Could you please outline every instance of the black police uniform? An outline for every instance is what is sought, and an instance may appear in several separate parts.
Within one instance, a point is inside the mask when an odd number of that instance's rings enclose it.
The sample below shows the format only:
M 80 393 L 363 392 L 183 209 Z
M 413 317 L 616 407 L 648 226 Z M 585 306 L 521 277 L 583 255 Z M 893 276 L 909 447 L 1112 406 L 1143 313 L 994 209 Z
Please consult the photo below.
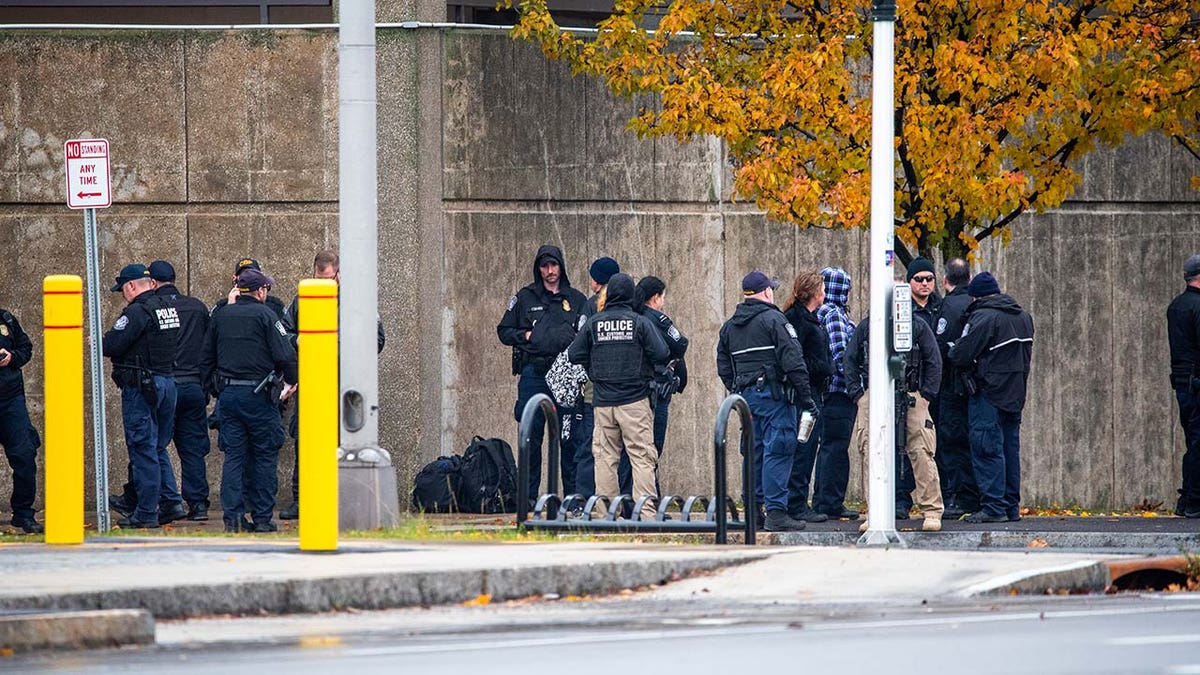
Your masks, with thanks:
M 968 422 L 968 398 L 957 370 L 948 358 L 949 349 L 962 333 L 963 319 L 970 300 L 964 283 L 953 289 L 943 298 L 935 329 L 936 337 L 943 361 L 942 382 L 939 394 L 937 426 L 937 457 L 943 492 L 946 499 L 946 518 L 955 518 L 966 512 L 976 512 L 979 507 L 979 495 L 972 468 Z
M 200 364 L 206 343 L 210 320 L 208 309 L 200 299 L 182 294 L 173 283 L 165 283 L 155 292 L 176 307 L 181 323 L 174 373 L 177 392 L 174 426 L 174 439 L 181 466 L 181 494 L 190 507 L 189 518 L 196 520 L 206 520 L 209 503 L 209 486 L 206 474 L 205 457 L 212 451 L 207 422 L 207 409 L 208 399 L 201 381 Z
M 913 321 L 913 349 L 906 353 L 903 387 L 905 394 L 917 393 L 929 404 L 938 397 L 943 368 L 941 355 L 933 328 L 925 321 Z M 917 486 L 911 459 L 915 452 L 933 452 L 936 465 L 936 428 L 931 417 L 922 421 L 916 399 L 906 396 L 911 409 L 905 409 L 905 425 L 916 423 L 935 427 L 927 431 L 906 429 L 906 447 L 903 455 L 895 464 L 895 517 L 900 520 L 906 520 L 913 505 L 913 492 Z M 869 315 L 863 318 L 849 343 L 845 358 L 845 372 L 851 397 L 857 401 L 869 385 Z M 937 499 L 930 495 L 930 503 L 921 505 L 923 515 L 941 517 L 944 507 L 939 484 Z M 935 447 L 926 448 L 910 448 L 907 439 L 915 439 Z
M 645 305 L 639 310 L 658 330 L 669 350 L 668 362 L 654 365 L 652 401 L 654 417 L 654 445 L 660 459 L 663 452 L 669 416 L 669 407 L 672 396 L 683 391 L 687 383 L 686 363 L 684 359 L 689 343 L 687 337 L 680 332 L 666 314 Z M 632 494 L 632 467 L 627 453 L 622 453 L 618 471 L 619 491 L 623 494 Z M 661 489 L 656 472 L 655 482 L 656 494 L 661 495 Z
M 34 504 L 36 493 L 36 451 L 40 444 L 40 439 L 29 418 L 24 391 L 24 383 L 21 368 L 32 359 L 32 344 L 15 316 L 6 310 L 0 309 L 0 348 L 10 355 L 10 361 L 0 369 L 0 443 L 3 447 L 13 475 L 13 485 L 10 503 L 13 515 L 11 523 L 29 533 L 42 532 L 42 526 L 35 519 Z
M 1185 434 L 1186 447 L 1182 462 L 1182 482 L 1175 511 L 1177 515 L 1193 518 L 1200 517 L 1200 378 L 1200 369 L 1196 368 L 1200 360 L 1200 289 L 1189 286 L 1169 304 L 1167 311 L 1167 324 L 1171 363 L 1170 381 L 1177 399 L 1180 424 Z
M 298 377 L 296 353 L 289 341 L 283 323 L 272 310 L 252 296 L 242 295 L 234 303 L 214 310 L 201 371 L 205 380 L 215 376 L 222 413 L 219 441 L 225 455 L 222 475 L 221 498 L 226 529 L 235 531 L 242 526 L 242 513 L 251 513 L 255 531 L 273 531 L 276 527 L 272 521 L 277 485 L 277 454 L 285 439 L 278 404 L 278 387 L 258 385 L 277 372 L 284 382 L 295 383 Z M 253 485 L 246 487 L 244 473 L 252 465 Z
M 968 407 L 974 472 L 980 494 L 980 511 L 973 515 L 991 521 L 1019 519 L 1020 478 L 1019 437 L 1022 410 L 1025 402 L 1027 380 L 1030 367 L 1034 329 L 1031 316 L 1007 294 L 991 294 L 977 299 L 969 306 L 964 318 L 964 332 L 948 352 L 949 358 L 958 369 L 966 372 L 969 397 Z
M 299 411 L 299 400 L 297 400 L 289 424 L 289 433 L 293 440 L 294 456 L 294 463 L 291 482 L 291 490 L 293 502 L 289 507 L 280 511 L 279 516 L 281 520 L 293 520 L 299 517 L 299 509 L 298 505 L 299 495 L 298 423 Z M 285 310 L 283 323 L 288 335 L 288 340 L 298 353 L 299 319 L 299 296 L 295 296 Z M 381 353 L 385 345 L 386 339 L 381 318 L 377 316 L 377 354 Z
M 794 304 L 785 311 L 785 315 L 795 330 L 802 349 L 814 402 L 820 415 L 823 402 L 823 392 L 827 389 L 834 370 L 832 355 L 828 334 L 815 314 L 802 305 Z M 813 522 L 823 522 L 828 517 L 810 510 L 808 503 L 809 488 L 821 436 L 814 427 L 808 440 L 802 443 L 798 442 L 789 480 L 788 497 L 788 512 L 792 517 Z
M 532 270 L 532 283 L 520 289 L 510 300 L 506 311 L 496 329 L 501 343 L 512 347 L 512 373 L 519 376 L 513 418 L 519 422 L 526 404 L 537 393 L 553 396 L 544 378 L 556 356 L 570 345 L 581 322 L 582 311 L 586 302 L 584 295 L 572 287 L 561 250 L 552 245 L 543 245 L 536 252 Z M 536 495 L 541 479 L 541 443 L 545 421 L 540 411 L 534 420 L 529 460 L 530 495 Z M 560 270 L 559 290 L 553 294 L 547 290 L 541 278 L 539 262 L 547 258 L 558 263 Z M 569 452 L 563 454 L 564 488 L 573 488 L 573 476 L 567 476 L 568 464 L 573 465 L 573 456 Z M 532 333 L 527 340 L 526 332 Z
M 632 496 L 636 499 L 653 494 L 656 456 L 653 452 L 653 412 L 649 402 L 655 364 L 666 364 L 671 354 L 658 329 L 650 319 L 633 309 L 634 285 L 629 275 L 618 273 L 609 280 L 606 305 L 600 312 L 590 317 L 569 346 L 568 357 L 572 363 L 583 365 L 593 385 L 593 405 L 595 409 L 598 454 L 595 475 L 597 493 L 609 495 L 619 487 L 617 471 L 623 444 L 630 457 L 632 468 Z M 641 516 L 645 519 L 653 516 L 654 509 L 648 501 Z
M 121 390 L 124 430 L 137 500 L 136 507 L 123 524 L 132 527 L 157 527 L 163 514 L 172 514 L 181 510 L 181 501 L 167 448 L 173 434 L 174 412 L 177 394 L 173 374 L 181 323 L 177 310 L 152 290 L 146 290 L 129 302 L 116 322 L 103 338 L 103 354 L 113 360 L 112 378 Z
M 750 298 L 738 305 L 734 314 L 720 329 L 717 351 L 717 372 L 727 390 L 741 394 L 749 405 L 753 418 L 755 447 L 753 460 L 756 474 L 760 476 L 756 492 L 769 515 L 774 511 L 786 512 L 788 505 L 788 490 L 797 432 L 797 406 L 803 409 L 815 409 L 807 369 L 795 330 L 774 304 Z

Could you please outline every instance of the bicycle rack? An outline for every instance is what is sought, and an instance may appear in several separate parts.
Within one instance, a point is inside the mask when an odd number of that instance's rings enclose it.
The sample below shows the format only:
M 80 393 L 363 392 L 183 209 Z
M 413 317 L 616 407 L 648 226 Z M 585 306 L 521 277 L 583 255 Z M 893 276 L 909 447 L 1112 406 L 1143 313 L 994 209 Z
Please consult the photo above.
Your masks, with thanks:
M 635 502 L 630 495 L 609 496 L 572 494 L 559 498 L 557 484 L 559 442 L 558 422 L 552 402 L 543 394 L 537 394 L 528 402 L 523 412 L 519 431 L 517 517 L 517 528 L 523 530 L 587 532 L 666 533 L 715 533 L 717 544 L 727 544 L 727 527 L 744 528 L 746 544 L 755 544 L 756 518 L 747 517 L 740 520 L 735 500 L 728 496 L 726 468 L 727 427 L 730 415 L 736 409 L 741 423 L 740 449 L 743 455 L 742 470 L 747 514 L 756 513 L 756 477 L 753 471 L 753 429 L 749 407 L 740 395 L 729 395 L 722 404 L 714 426 L 714 494 L 723 496 L 723 509 L 718 506 L 722 500 L 706 495 L 677 496 L 668 495 L 659 500 L 646 494 Z M 547 419 L 546 429 L 550 432 L 549 455 L 547 463 L 549 492 L 538 498 L 531 519 L 527 515 L 530 447 L 533 441 L 532 424 L 539 407 Z M 654 517 L 649 521 L 642 518 L 643 506 L 656 500 Z M 618 516 L 627 505 L 632 507 L 632 517 L 627 519 Z

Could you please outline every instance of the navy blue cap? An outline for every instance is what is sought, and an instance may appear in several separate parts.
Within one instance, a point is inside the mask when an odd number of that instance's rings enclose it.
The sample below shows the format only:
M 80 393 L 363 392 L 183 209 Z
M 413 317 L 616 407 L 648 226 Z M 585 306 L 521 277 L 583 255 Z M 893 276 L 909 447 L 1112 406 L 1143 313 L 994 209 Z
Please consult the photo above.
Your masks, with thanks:
M 138 279 L 150 279 L 149 271 L 145 265 L 139 264 L 131 264 L 124 267 L 116 278 L 116 283 L 110 290 L 113 292 L 120 292 L 125 283 Z
M 149 276 L 153 279 L 160 282 L 173 282 L 176 278 L 176 274 L 172 264 L 164 260 L 156 260 L 151 263 L 148 268 Z
M 257 269 L 249 268 L 244 270 L 239 274 L 237 284 L 239 292 L 253 292 L 265 286 L 273 286 L 275 282 L 273 278 L 266 275 Z
M 742 281 L 742 291 L 744 296 L 751 296 L 760 293 L 768 288 L 777 289 L 780 283 L 771 279 L 764 273 L 760 271 L 755 271 L 746 275 Z

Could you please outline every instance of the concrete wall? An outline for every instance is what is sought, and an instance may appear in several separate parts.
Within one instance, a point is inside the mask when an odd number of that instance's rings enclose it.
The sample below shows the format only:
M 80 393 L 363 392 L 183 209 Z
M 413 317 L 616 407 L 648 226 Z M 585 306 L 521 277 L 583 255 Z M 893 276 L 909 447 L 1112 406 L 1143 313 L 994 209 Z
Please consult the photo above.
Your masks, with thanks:
M 562 245 L 574 284 L 585 287 L 588 262 L 612 254 L 634 275 L 656 274 L 668 281 L 667 310 L 692 340 L 689 389 L 674 401 L 662 476 L 665 491 L 686 494 L 711 490 L 711 429 L 722 393 L 712 357 L 717 329 L 738 301 L 740 275 L 757 267 L 788 280 L 798 271 L 838 263 L 855 277 L 851 311 L 857 318 L 866 307 L 866 236 L 858 232 L 803 230 L 768 221 L 748 205 L 729 200 L 731 179 L 720 143 L 638 139 L 623 128 L 639 101 L 615 100 L 599 82 L 576 78 L 531 47 L 498 34 L 425 31 L 379 32 L 380 307 L 390 343 L 380 362 L 382 443 L 394 453 L 402 494 L 421 465 L 438 454 L 461 452 L 473 435 L 516 437 L 508 350 L 497 342 L 494 329 L 510 295 L 532 278 L 532 254 L 543 241 Z M 116 206 L 100 214 L 103 277 L 112 277 L 125 262 L 163 257 L 176 262 L 181 287 L 211 303 L 226 291 L 234 258 L 253 254 L 281 281 L 275 293 L 289 300 L 318 248 L 336 246 L 336 34 L 283 31 L 271 34 L 2 35 L 0 44 L 0 243 L 19 263 L 6 268 L 0 303 L 19 315 L 40 350 L 40 277 L 50 273 L 84 273 L 81 215 L 62 206 L 62 140 L 103 135 L 113 144 Z M 1010 248 L 987 245 L 983 262 L 1033 314 L 1038 331 L 1023 451 L 1026 501 L 1121 508 L 1143 499 L 1173 501 L 1182 450 L 1167 378 L 1164 306 L 1182 286 L 1179 269 L 1187 254 L 1200 248 L 1198 196 L 1186 184 L 1196 165 L 1158 138 L 1089 157 L 1078 198 L 1051 214 L 1022 219 Z M 124 479 L 118 403 L 110 389 L 108 407 L 113 483 Z M 31 411 L 41 426 L 41 352 L 26 370 Z M 120 297 L 105 293 L 106 323 L 119 313 Z M 219 483 L 219 451 L 209 462 L 214 491 Z M 281 457 L 281 484 L 290 476 L 290 448 Z M 86 85 L 68 86 L 81 73 L 100 73 Z M 435 14 L 437 4 L 395 10 Z

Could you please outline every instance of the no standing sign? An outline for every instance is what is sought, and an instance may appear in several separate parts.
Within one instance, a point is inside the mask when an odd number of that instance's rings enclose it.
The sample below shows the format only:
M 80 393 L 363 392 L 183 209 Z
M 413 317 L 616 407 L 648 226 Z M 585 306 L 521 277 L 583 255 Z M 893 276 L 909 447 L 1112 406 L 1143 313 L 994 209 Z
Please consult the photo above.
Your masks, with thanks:
M 64 149 L 66 172 L 67 204 L 70 209 L 105 208 L 111 206 L 111 196 L 109 172 L 109 145 L 106 139 L 78 139 L 65 141 Z

